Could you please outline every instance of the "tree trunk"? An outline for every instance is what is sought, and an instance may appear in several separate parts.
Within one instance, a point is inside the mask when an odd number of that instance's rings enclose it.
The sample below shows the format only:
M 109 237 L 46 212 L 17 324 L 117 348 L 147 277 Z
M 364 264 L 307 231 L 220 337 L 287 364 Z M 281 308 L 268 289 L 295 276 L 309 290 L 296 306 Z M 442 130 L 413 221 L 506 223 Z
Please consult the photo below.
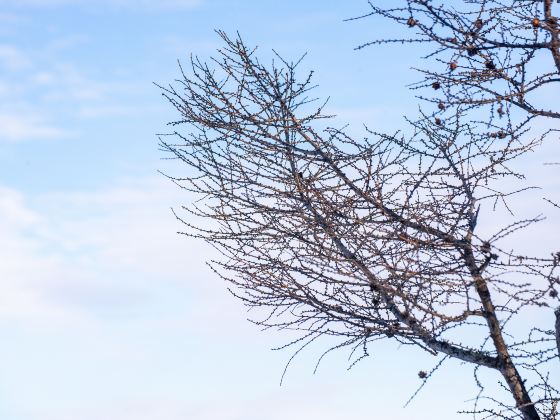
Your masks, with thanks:
M 518 408 L 522 413 L 524 420 L 540 420 L 540 417 L 525 387 L 524 382 L 508 355 L 505 360 L 502 360 L 503 366 L 500 367 L 500 371 L 505 379 L 515 399 Z
M 496 312 L 486 280 L 481 276 L 476 265 L 472 252 L 469 248 L 466 253 L 466 259 L 472 274 L 475 281 L 474 285 L 483 305 L 486 320 L 489 328 L 490 336 L 497 352 L 498 362 L 498 368 L 505 380 L 510 390 L 518 408 L 523 416 L 524 420 L 540 420 L 540 417 L 525 387 L 524 382 L 511 359 L 507 345 L 503 337 L 502 328 L 496 314 Z

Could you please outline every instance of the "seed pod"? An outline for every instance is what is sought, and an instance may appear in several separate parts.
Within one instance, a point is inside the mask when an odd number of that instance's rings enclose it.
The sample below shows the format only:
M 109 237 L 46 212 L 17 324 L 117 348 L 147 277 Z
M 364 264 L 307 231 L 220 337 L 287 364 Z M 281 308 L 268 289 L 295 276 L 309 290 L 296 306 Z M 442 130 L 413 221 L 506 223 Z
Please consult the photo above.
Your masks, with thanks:
M 427 373 L 424 371 L 419 371 L 418 373 L 418 377 L 421 379 L 425 379 L 427 377 Z
M 445 110 L 445 106 L 443 102 L 439 102 L 438 107 L 438 109 L 443 110 Z
M 540 22 L 539 18 L 535 17 L 534 17 L 531 22 L 531 23 L 533 27 L 533 28 L 537 28 L 540 27 Z
M 504 111 L 502 106 L 500 106 L 497 110 L 497 112 L 501 118 L 504 114 Z
M 435 90 L 437 90 L 441 88 L 441 87 L 440 83 L 436 81 L 437 82 L 432 83 L 431 87 Z
M 442 124 L 442 122 L 440 118 L 435 118 L 435 124 L 439 126 L 443 125 Z
M 475 26 L 477 29 L 481 29 L 484 23 L 482 19 L 477 19 L 475 22 Z
M 477 54 L 479 50 L 477 48 L 473 46 L 469 46 L 467 49 L 467 51 L 468 55 L 472 57 L 473 56 Z
M 413 27 L 416 26 L 417 22 L 412 16 L 408 18 L 407 22 L 406 22 L 409 27 Z
M 558 292 L 556 290 L 552 289 L 551 289 L 549 293 L 549 296 L 552 297 L 553 297 L 553 298 L 558 296 Z
M 454 71 L 458 66 L 456 62 L 451 62 L 450 64 L 449 62 L 449 67 L 451 71 Z
M 498 138 L 500 139 L 504 139 L 506 137 L 506 133 L 503 131 L 499 131 L 497 134 Z
M 496 68 L 495 64 L 493 63 L 495 62 L 488 60 L 490 61 L 486 61 L 485 66 L 487 69 L 491 70 L 495 70 Z

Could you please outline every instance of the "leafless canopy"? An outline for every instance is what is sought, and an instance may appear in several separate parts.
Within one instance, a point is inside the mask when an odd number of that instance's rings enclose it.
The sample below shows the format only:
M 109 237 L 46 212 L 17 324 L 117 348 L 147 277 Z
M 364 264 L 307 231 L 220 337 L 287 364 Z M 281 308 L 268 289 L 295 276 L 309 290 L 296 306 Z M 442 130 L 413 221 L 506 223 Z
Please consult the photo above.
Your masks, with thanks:
M 189 168 L 188 176 L 171 178 L 180 186 L 199 195 L 201 199 L 184 209 L 208 222 L 203 224 L 178 216 L 186 226 L 186 234 L 209 241 L 224 257 L 211 264 L 219 275 L 234 285 L 233 292 L 250 306 L 267 310 L 268 315 L 256 321 L 259 325 L 302 331 L 301 346 L 325 335 L 341 339 L 338 347 L 364 348 L 376 340 L 388 338 L 419 347 L 424 351 L 500 372 L 512 398 L 477 409 L 482 415 L 526 419 L 555 418 L 558 393 L 548 379 L 548 369 L 557 368 L 558 352 L 552 325 L 534 327 L 527 337 L 512 339 L 507 335 L 508 322 L 527 309 L 558 307 L 559 280 L 555 273 L 560 255 L 532 257 L 499 248 L 504 237 L 537 221 L 523 219 L 499 228 L 491 235 L 479 237 L 476 224 L 498 201 L 505 202 L 517 191 L 500 191 L 501 180 L 510 178 L 512 187 L 522 175 L 508 168 L 512 160 L 521 158 L 540 143 L 540 139 L 524 140 L 525 125 L 510 126 L 507 131 L 491 124 L 482 128 L 462 122 L 461 107 L 444 121 L 425 118 L 410 122 L 412 135 L 369 133 L 367 138 L 353 138 L 343 129 L 331 127 L 323 106 L 311 99 L 311 75 L 296 79 L 297 63 L 288 62 L 277 56 L 271 66 L 263 65 L 239 38 L 233 40 L 220 32 L 225 45 L 209 65 L 193 57 L 190 70 L 171 86 L 161 87 L 164 95 L 180 114 L 180 119 L 169 124 L 177 130 L 161 138 L 162 148 Z
M 560 96 L 560 28 L 558 18 L 552 13 L 560 7 L 554 0 L 462 0 L 458 1 L 432 0 L 370 0 L 370 13 L 358 18 L 383 17 L 405 28 L 400 31 L 408 35 L 394 39 L 383 38 L 363 44 L 360 48 L 374 44 L 397 43 L 424 43 L 434 48 L 427 58 L 434 61 L 428 70 L 419 69 L 425 78 L 414 87 L 418 88 L 429 86 L 439 91 L 433 96 L 421 96 L 443 109 L 460 105 L 473 108 L 490 107 L 492 114 L 501 116 L 509 112 L 511 107 L 525 111 L 530 116 L 543 116 L 560 119 L 560 110 L 556 107 L 550 110 L 551 98 Z

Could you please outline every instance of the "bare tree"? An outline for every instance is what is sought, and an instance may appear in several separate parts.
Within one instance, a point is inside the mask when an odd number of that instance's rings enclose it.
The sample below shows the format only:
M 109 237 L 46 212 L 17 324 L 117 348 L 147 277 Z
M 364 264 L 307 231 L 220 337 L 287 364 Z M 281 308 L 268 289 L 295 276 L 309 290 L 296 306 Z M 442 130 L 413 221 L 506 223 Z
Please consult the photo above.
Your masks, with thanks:
M 510 164 L 538 146 L 543 138 L 526 137 L 526 122 L 505 129 L 492 123 L 482 126 L 464 123 L 462 106 L 446 119 L 423 118 L 409 122 L 411 134 L 389 135 L 368 130 L 368 138 L 354 138 L 345 129 L 332 127 L 322 105 L 313 100 L 311 73 L 299 80 L 296 76 L 297 64 L 277 57 L 270 66 L 263 65 L 239 38 L 233 40 L 220 31 L 225 45 L 210 65 L 193 57 L 190 71 L 170 86 L 162 87 L 164 95 L 180 114 L 173 132 L 160 138 L 162 148 L 190 168 L 187 177 L 170 177 L 183 188 L 200 195 L 201 200 L 184 207 L 186 211 L 209 222 L 202 225 L 176 215 L 186 225 L 186 234 L 210 242 L 224 257 L 211 263 L 217 273 L 235 286 L 231 290 L 248 305 L 267 311 L 256 323 L 266 327 L 301 331 L 301 338 L 290 344 L 303 348 L 321 336 L 340 339 L 333 348 L 351 347 L 366 356 L 369 344 L 381 339 L 392 339 L 444 358 L 455 358 L 474 366 L 499 372 L 511 399 L 503 402 L 490 391 L 486 406 L 481 400 L 473 411 L 486 417 L 535 419 L 556 417 L 559 394 L 547 374 L 558 358 L 555 333 L 550 327 L 533 327 L 523 339 L 512 334 L 515 319 L 527 311 L 557 306 L 560 282 L 556 275 L 560 254 L 551 257 L 527 256 L 500 247 L 506 237 L 539 221 L 539 217 L 514 221 L 480 237 L 476 226 L 481 218 L 491 217 L 496 202 L 505 203 L 528 188 L 520 183 L 523 175 L 511 169 Z M 420 370 L 419 376 L 426 380 L 430 374 Z M 502 189 L 506 178 L 511 190 Z
M 521 110 L 531 117 L 541 116 L 560 119 L 560 111 L 557 106 L 551 109 L 551 97 L 560 95 L 560 29 L 558 17 L 553 14 L 555 8 L 560 8 L 553 0 L 463 0 L 459 1 L 415 0 L 370 0 L 371 11 L 357 19 L 375 16 L 380 16 L 407 28 L 408 36 L 391 39 L 383 38 L 363 44 L 359 48 L 377 44 L 396 43 L 400 44 L 421 43 L 433 48 L 426 57 L 433 64 L 427 69 L 418 69 L 424 77 L 414 88 L 430 87 L 438 91 L 434 96 L 418 95 L 424 99 L 433 102 L 442 111 L 448 107 L 459 106 L 473 108 L 490 107 L 491 115 L 500 117 L 510 112 L 511 108 Z

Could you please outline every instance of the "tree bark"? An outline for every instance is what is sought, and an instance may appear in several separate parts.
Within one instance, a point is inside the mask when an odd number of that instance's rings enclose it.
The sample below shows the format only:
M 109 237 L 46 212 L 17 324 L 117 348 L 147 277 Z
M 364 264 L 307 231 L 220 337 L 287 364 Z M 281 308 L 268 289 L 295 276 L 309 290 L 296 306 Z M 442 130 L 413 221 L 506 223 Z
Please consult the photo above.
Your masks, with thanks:
M 499 369 L 505 379 L 516 401 L 518 409 L 520 410 L 525 420 L 540 420 L 540 417 L 524 385 L 524 382 L 521 377 L 511 359 L 509 355 L 502 361 L 504 366 Z
M 504 339 L 499 321 L 496 315 L 495 310 L 486 281 L 478 274 L 475 278 L 475 287 L 481 299 L 485 312 L 485 317 L 490 331 L 490 335 L 497 352 L 498 362 L 498 369 L 506 381 L 516 402 L 517 407 L 521 412 L 525 420 L 539 420 L 540 417 L 525 387 L 524 383 L 509 354 L 507 346 Z
M 509 354 L 509 350 L 502 333 L 502 327 L 498 319 L 489 288 L 486 280 L 481 274 L 480 269 L 477 265 L 471 246 L 469 245 L 463 249 L 465 261 L 473 278 L 475 290 L 479 296 L 484 312 L 484 317 L 486 320 L 491 338 L 497 353 L 498 363 L 498 369 L 504 378 L 510 390 L 518 408 L 523 416 L 524 420 L 540 420 L 540 417 L 525 387 L 524 382 L 516 368 Z

